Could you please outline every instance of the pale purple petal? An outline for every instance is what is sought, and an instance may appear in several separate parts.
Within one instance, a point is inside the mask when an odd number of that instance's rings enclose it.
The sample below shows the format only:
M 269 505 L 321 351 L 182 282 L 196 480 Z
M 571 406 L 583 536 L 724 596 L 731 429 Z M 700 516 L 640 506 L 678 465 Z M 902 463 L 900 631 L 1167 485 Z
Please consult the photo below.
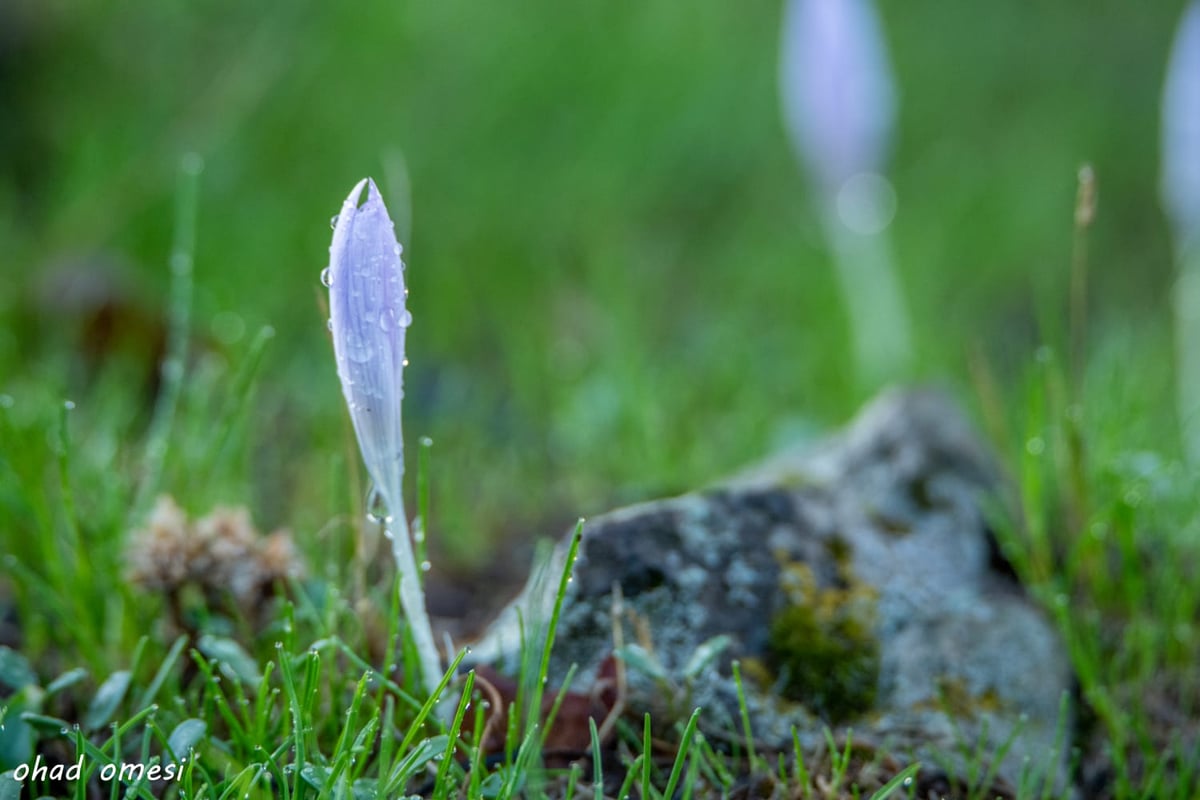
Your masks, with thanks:
M 390 512 L 402 509 L 403 447 L 401 417 L 406 330 L 412 319 L 406 308 L 406 292 L 400 246 L 395 238 L 394 227 L 375 183 L 369 178 L 356 185 L 344 203 L 336 223 L 326 279 L 330 288 L 330 321 L 338 374 L 367 469 Z M 358 205 L 364 186 L 368 190 L 365 203 Z
M 1193 1 L 1188 7 L 1180 23 L 1172 49 L 1164 90 L 1162 114 L 1162 190 L 1164 207 L 1171 219 L 1182 245 L 1195 244 L 1200 240 L 1200 2 Z
M 877 14 L 870 0 L 789 0 L 785 14 L 781 62 L 781 96 L 785 120 L 798 153 L 812 175 L 826 192 L 835 192 L 851 177 L 861 172 L 882 172 L 894 121 L 896 101 L 888 55 Z

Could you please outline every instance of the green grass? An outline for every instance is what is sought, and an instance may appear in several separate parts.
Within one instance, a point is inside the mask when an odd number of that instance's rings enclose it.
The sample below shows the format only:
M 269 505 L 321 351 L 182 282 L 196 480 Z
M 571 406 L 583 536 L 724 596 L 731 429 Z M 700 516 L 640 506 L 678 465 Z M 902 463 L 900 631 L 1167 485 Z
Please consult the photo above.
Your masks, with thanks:
M 430 560 L 464 575 L 507 549 L 623 502 L 687 489 L 848 418 L 870 392 L 854 382 L 846 318 L 817 222 L 779 124 L 774 91 L 778 6 L 696 3 L 685 18 L 674 3 L 563 8 L 544 0 L 490 8 L 471 3 L 246 4 L 209 0 L 193 3 L 22 4 L 10 49 L 0 51 L 0 246 L 0 611 L 14 607 L 21 649 L 1 652 L 0 771 L 41 747 L 88 767 L 195 752 L 165 791 L 188 796 L 353 796 L 356 790 L 459 792 L 475 797 L 612 793 L 626 780 L 635 794 L 701 796 L 734 791 L 752 770 L 804 797 L 817 795 L 815 777 L 853 776 L 837 741 L 823 758 L 723 750 L 680 719 L 671 731 L 677 754 L 646 753 L 641 729 L 622 739 L 614 774 L 538 768 L 539 733 L 522 716 L 499 763 L 482 759 L 478 711 L 458 705 L 443 723 L 413 685 L 390 578 L 361 525 L 367 489 L 337 387 L 318 283 L 337 200 L 365 173 L 380 180 L 406 249 L 414 315 L 405 421 Z M 1200 691 L 1192 667 L 1200 640 L 1200 480 L 1182 456 L 1174 407 L 1168 294 L 1174 274 L 1165 224 L 1155 209 L 1157 92 L 1179 1 L 1129 12 L 1115 0 L 1040 9 L 921 1 L 882 5 L 903 97 L 892 175 L 901 203 L 891 234 L 916 329 L 917 378 L 943 382 L 977 414 L 1016 484 L 1024 517 L 996 522 L 1010 561 L 1062 631 L 1079 676 L 1084 719 L 1064 736 L 1082 772 L 1104 769 L 1116 797 L 1191 798 L 1200 782 Z M 165 604 L 126 582 L 125 542 L 161 490 L 199 517 L 217 504 L 246 504 L 261 528 L 290 527 L 311 568 L 308 579 L 280 587 L 261 627 L 220 608 L 195 621 L 204 644 L 167 629 Z M 1069 322 L 1074 178 L 1083 160 L 1096 165 L 1101 199 L 1088 239 L 1088 320 L 1075 351 Z M 97 308 L 56 290 L 53 275 L 75 258 L 116 297 L 114 334 L 95 352 Z M 206 168 L 179 190 L 179 159 L 194 151 Z M 111 796 L 160 796 L 157 786 L 113 787 Z M 540 693 L 541 651 L 530 654 L 529 690 Z M 155 392 L 151 377 L 165 354 L 178 360 Z M 971 792 L 984 792 L 987 765 L 979 764 Z M 1021 797 L 1046 794 L 1032 777 Z

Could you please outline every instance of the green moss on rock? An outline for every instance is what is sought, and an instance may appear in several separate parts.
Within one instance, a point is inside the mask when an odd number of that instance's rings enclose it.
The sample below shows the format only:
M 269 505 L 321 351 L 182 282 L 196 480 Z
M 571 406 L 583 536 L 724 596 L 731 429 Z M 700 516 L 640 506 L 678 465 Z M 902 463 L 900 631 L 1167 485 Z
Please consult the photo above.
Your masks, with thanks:
M 871 710 L 875 703 L 879 673 L 879 645 L 872 630 L 876 596 L 869 588 L 853 580 L 846 559 L 840 564 L 837 585 L 821 588 L 808 565 L 798 562 L 784 564 L 782 582 L 791 602 L 775 616 L 770 625 L 767 658 L 768 666 L 778 676 L 784 697 L 801 703 L 830 721 L 837 722 Z

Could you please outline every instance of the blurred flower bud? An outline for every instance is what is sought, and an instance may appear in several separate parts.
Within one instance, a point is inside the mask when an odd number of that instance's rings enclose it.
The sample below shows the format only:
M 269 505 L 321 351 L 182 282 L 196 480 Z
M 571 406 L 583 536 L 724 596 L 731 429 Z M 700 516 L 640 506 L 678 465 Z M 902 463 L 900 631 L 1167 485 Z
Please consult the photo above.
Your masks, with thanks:
M 882 173 L 895 116 L 895 93 L 886 48 L 877 14 L 870 0 L 789 0 L 784 19 L 780 81 L 784 119 L 801 160 L 827 197 L 832 198 L 851 177 L 863 172 Z
M 1162 201 L 1174 227 L 1181 250 L 1196 244 L 1200 237 L 1200 2 L 1193 1 L 1186 9 L 1175 37 L 1167 72 L 1162 105 Z

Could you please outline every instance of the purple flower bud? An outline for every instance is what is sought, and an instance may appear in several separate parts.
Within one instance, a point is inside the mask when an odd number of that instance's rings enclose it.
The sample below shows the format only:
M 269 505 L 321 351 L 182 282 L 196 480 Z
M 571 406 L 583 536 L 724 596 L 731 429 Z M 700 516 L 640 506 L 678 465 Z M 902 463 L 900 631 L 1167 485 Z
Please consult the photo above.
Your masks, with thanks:
M 369 178 L 358 183 L 347 197 L 335 222 L 329 267 L 322 273 L 322 281 L 330 288 L 330 322 L 338 373 L 364 460 L 375 489 L 386 505 L 388 516 L 384 520 L 399 575 L 399 596 L 421 664 L 421 676 L 431 697 L 441 678 L 441 664 L 424 601 L 403 504 L 403 445 L 401 419 L 406 331 L 412 320 L 407 308 L 403 261 L 392 223 L 375 183 Z M 365 203 L 358 205 L 364 186 L 368 189 Z
M 1174 42 L 1167 73 L 1162 104 L 1162 191 L 1163 205 L 1175 228 L 1181 250 L 1200 243 L 1200 2 L 1193 1 L 1188 7 L 1180 23 Z
M 394 227 L 375 183 L 369 177 L 357 184 L 346 199 L 337 218 L 330 253 L 330 265 L 321 278 L 330 288 L 330 322 L 338 374 L 367 469 L 391 514 L 402 514 L 403 442 L 401 420 L 406 330 L 412 319 L 407 309 L 404 269 Z M 357 205 L 364 186 L 368 189 L 365 203 Z
M 895 111 L 894 89 L 886 48 L 877 15 L 870 0 L 790 0 L 785 14 L 781 63 L 781 93 L 785 120 L 801 160 L 826 193 L 836 193 L 854 174 L 883 172 Z

